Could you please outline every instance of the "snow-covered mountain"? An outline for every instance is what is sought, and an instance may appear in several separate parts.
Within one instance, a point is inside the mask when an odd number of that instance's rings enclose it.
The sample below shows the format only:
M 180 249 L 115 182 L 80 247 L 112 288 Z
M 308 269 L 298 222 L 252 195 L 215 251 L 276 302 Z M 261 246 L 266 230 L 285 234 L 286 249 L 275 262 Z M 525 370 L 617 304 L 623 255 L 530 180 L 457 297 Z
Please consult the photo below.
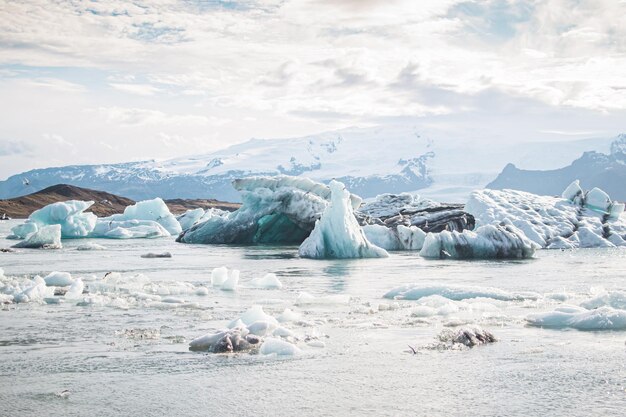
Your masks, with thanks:
M 15 175 L 0 183 L 0 198 L 7 198 L 27 194 L 57 183 L 64 183 L 107 191 L 135 199 L 144 199 L 159 196 L 165 198 L 216 198 L 233 201 L 238 200 L 240 195 L 230 186 L 233 179 L 254 175 L 304 175 L 319 181 L 326 182 L 334 178 L 342 181 L 355 193 L 366 197 L 385 192 L 400 192 L 420 189 L 432 184 L 432 179 L 428 170 L 428 162 L 434 155 L 427 140 L 422 138 L 411 128 L 390 129 L 348 129 L 311 136 L 291 139 L 251 140 L 211 154 L 173 159 L 161 162 L 149 161 L 102 165 L 68 166 L 56 168 L 38 169 Z
M 515 189 L 542 195 L 559 195 L 566 186 L 576 179 L 580 179 L 585 189 L 590 189 L 594 187 L 598 187 L 604 190 L 617 200 L 626 201 L 626 134 L 620 134 L 611 144 L 609 154 L 592 151 L 584 152 L 582 156 L 574 161 L 569 165 L 562 168 L 551 170 L 521 170 L 511 163 L 507 164 L 495 180 L 488 184 L 486 188 L 501 189 Z
M 239 201 L 239 194 L 231 185 L 232 180 L 246 176 L 283 174 L 304 176 L 326 183 L 334 178 L 344 182 L 352 192 L 366 198 L 380 194 L 418 191 L 423 196 L 446 202 L 464 202 L 471 191 L 483 187 L 497 176 L 504 165 L 510 162 L 534 169 L 551 169 L 564 165 L 585 151 L 609 151 L 611 139 L 601 138 L 578 140 L 513 143 L 503 140 L 499 143 L 481 141 L 480 132 L 467 132 L 462 135 L 431 131 L 425 128 L 406 125 L 390 125 L 367 128 L 351 128 L 291 139 L 255 139 L 208 154 L 177 158 L 164 161 L 149 161 L 36 169 L 15 175 L 0 183 L 0 198 L 10 198 L 31 193 L 55 184 L 62 183 L 106 191 L 138 200 L 157 197 L 168 198 L 216 198 L 220 200 Z

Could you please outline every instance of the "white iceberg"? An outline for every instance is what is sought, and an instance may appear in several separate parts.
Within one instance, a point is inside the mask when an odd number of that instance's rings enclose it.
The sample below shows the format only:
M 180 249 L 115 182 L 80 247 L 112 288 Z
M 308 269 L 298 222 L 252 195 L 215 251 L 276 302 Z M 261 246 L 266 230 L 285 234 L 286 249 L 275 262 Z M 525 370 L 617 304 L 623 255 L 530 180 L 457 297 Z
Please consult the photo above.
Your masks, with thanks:
M 26 239 L 19 242 L 12 247 L 16 248 L 32 248 L 55 249 L 62 249 L 61 238 L 61 225 L 56 224 L 54 225 L 44 226 L 40 227 L 37 231 L 26 236 Z
M 263 343 L 260 348 L 259 353 L 263 355 L 293 356 L 297 355 L 303 352 L 295 345 L 284 340 L 275 338 L 267 338 Z
M 429 233 L 426 237 L 423 247 L 419 253 L 421 257 L 443 259 L 447 258 L 458 259 L 524 259 L 532 257 L 539 245 L 531 241 L 517 228 L 509 224 L 487 225 L 479 227 L 476 231 L 465 230 L 461 233 L 455 231 L 451 232 L 445 231 L 438 233 Z
M 70 273 L 66 272 L 53 271 L 43 278 L 47 286 L 56 286 L 60 287 L 71 286 L 75 281 L 72 277 Z
M 418 300 L 422 298 L 437 295 L 452 300 L 457 301 L 478 298 L 488 298 L 503 301 L 521 301 L 530 299 L 535 300 L 540 296 L 534 293 L 513 293 L 495 288 L 470 286 L 448 285 L 434 284 L 430 285 L 426 284 L 408 284 L 391 289 L 383 297 L 388 299 L 409 300 Z
M 528 325 L 532 326 L 550 328 L 571 328 L 579 330 L 626 330 L 626 310 L 617 309 L 606 306 L 591 310 L 575 306 L 560 306 L 551 312 L 532 314 L 526 318 Z
M 140 201 L 133 205 L 126 207 L 123 214 L 115 214 L 111 216 L 98 219 L 90 237 L 97 237 L 121 239 L 136 238 L 148 238 L 167 237 L 181 232 L 182 228 L 174 216 L 170 213 L 169 209 L 162 199 L 156 198 L 152 200 Z
M 602 190 L 595 189 L 585 194 L 577 181 L 573 181 L 563 193 L 562 198 L 537 195 L 525 192 L 512 190 L 479 190 L 472 192 L 465 208 L 468 213 L 474 216 L 477 226 L 509 222 L 524 233 L 528 238 L 544 248 L 561 249 L 584 247 L 607 247 L 620 245 L 626 235 L 626 219 L 622 214 L 624 204 L 612 202 Z
M 248 285 L 255 288 L 268 289 L 281 289 L 283 285 L 278 278 L 275 273 L 268 273 L 261 278 L 257 278 L 252 280 Z
M 325 209 L 320 220 L 316 221 L 314 229 L 308 238 L 304 240 L 299 249 L 300 256 L 315 259 L 340 258 L 376 258 L 387 257 L 388 253 L 383 249 L 369 242 L 362 229 L 355 218 L 350 200 L 350 194 L 342 183 L 332 180 L 329 185 L 331 192 L 331 202 Z

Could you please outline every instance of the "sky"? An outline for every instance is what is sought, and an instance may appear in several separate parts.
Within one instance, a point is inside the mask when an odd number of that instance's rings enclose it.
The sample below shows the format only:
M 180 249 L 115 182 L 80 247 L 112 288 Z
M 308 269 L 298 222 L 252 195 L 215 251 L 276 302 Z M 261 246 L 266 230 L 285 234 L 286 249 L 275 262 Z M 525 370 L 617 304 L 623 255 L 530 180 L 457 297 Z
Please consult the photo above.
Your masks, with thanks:
M 626 130 L 626 0 L 475 1 L 433 0 L 163 0 L 116 1 L 0 0 L 0 179 L 29 169 L 74 164 L 105 163 L 167 158 L 209 152 L 253 138 L 296 137 L 345 127 L 411 123 L 441 140 L 464 140 L 488 148 L 490 143 L 555 140 L 613 136 Z

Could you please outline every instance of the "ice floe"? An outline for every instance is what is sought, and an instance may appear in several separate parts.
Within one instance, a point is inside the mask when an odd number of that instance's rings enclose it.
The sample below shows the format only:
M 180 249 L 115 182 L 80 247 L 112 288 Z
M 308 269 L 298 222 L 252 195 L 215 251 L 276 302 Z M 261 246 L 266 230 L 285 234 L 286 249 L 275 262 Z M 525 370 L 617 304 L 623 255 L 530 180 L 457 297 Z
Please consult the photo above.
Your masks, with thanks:
M 329 185 L 331 192 L 331 202 L 325 209 L 320 219 L 316 221 L 314 229 L 298 249 L 301 257 L 320 259 L 337 258 L 374 258 L 387 257 L 388 253 L 383 249 L 369 242 L 354 215 L 350 200 L 350 194 L 342 183 L 333 180 Z
M 256 288 L 265 289 L 281 289 L 283 285 L 278 278 L 275 273 L 269 273 L 260 278 L 256 278 L 249 282 L 248 286 Z
M 535 293 L 513 293 L 495 288 L 470 286 L 447 285 L 435 284 L 409 284 L 394 288 L 382 296 L 389 299 L 408 300 L 418 300 L 425 297 L 436 295 L 455 301 L 464 300 L 475 298 L 487 298 L 504 301 L 511 301 L 536 300 L 541 296 Z
M 583 307 L 563 305 L 556 308 L 551 312 L 532 314 L 526 317 L 527 324 L 531 326 L 549 328 L 570 328 L 589 331 L 598 330 L 626 330 L 626 310 L 612 308 L 612 307 L 605 306 L 590 310 Z
M 47 286 L 54 286 L 63 287 L 72 285 L 75 281 L 72 277 L 70 273 L 66 272 L 62 272 L 54 271 L 45 276 L 44 280 Z

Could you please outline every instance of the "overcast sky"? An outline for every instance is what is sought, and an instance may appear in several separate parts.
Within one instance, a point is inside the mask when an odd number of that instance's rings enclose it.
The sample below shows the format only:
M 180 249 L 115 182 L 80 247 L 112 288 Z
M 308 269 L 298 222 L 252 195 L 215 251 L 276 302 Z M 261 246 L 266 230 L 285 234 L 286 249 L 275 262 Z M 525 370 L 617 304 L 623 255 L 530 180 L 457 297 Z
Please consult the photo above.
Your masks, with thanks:
M 298 136 L 345 127 L 410 122 L 444 140 L 449 137 L 482 143 L 494 141 L 544 140 L 612 136 L 626 129 L 626 0 L 474 1 L 432 0 L 189 0 L 103 1 L 0 0 L 0 178 L 37 167 L 161 158 L 208 152 L 255 137 L 260 138 Z

